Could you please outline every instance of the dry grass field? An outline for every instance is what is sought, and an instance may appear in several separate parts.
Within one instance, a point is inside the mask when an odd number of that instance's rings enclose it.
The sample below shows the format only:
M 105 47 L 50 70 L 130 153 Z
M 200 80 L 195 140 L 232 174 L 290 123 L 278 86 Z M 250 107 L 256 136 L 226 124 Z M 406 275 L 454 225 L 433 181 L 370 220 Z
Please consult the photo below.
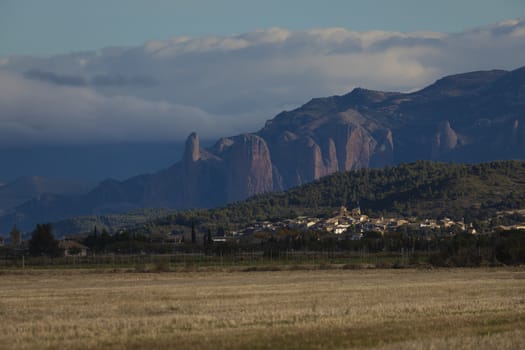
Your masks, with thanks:
M 0 274 L 0 349 L 333 349 L 361 348 L 396 349 L 514 349 L 525 348 L 525 269 L 511 269 L 383 270 L 338 270 L 247 272 L 154 273 L 112 273 L 49 270 Z

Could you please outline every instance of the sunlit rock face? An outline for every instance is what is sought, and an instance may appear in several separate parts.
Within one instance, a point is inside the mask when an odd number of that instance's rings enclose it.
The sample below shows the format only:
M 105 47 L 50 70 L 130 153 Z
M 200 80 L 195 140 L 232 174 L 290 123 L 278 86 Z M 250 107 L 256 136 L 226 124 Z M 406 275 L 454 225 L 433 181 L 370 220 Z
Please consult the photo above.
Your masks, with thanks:
M 104 181 L 89 193 L 77 197 L 48 196 L 27 203 L 17 208 L 17 218 L 31 218 L 35 222 L 47 222 L 70 216 L 119 212 L 142 207 L 165 207 L 179 209 L 213 207 L 244 199 L 252 195 L 294 187 L 336 172 L 371 167 L 378 167 L 426 159 L 461 162 L 478 162 L 503 159 L 525 159 L 525 68 L 509 72 L 499 70 L 468 73 L 446 77 L 419 91 L 408 93 L 374 91 L 358 88 L 345 95 L 313 99 L 295 110 L 282 112 L 269 121 L 257 132 L 222 138 L 210 147 L 201 147 L 197 133 L 189 134 L 182 160 L 168 168 L 153 174 L 139 176 L 123 181 Z M 13 217 L 5 217 L 5 222 L 13 222 Z

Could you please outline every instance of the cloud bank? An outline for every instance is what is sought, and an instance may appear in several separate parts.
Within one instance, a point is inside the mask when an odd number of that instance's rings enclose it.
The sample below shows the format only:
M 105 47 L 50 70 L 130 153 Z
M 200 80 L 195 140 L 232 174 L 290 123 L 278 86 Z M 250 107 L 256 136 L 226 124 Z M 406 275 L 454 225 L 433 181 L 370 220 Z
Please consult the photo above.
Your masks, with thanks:
M 174 141 L 184 139 L 193 129 L 207 139 L 257 130 L 263 123 L 281 110 L 294 108 L 315 97 L 346 93 L 358 86 L 372 89 L 408 91 L 420 88 L 445 75 L 469 71 L 489 69 L 516 69 L 525 63 L 525 19 L 517 19 L 453 34 L 429 32 L 406 33 L 378 31 L 356 32 L 341 28 L 314 29 L 306 31 L 293 31 L 275 28 L 226 37 L 176 38 L 169 40 L 152 40 L 139 47 L 113 47 L 94 52 L 82 52 L 46 57 L 11 56 L 0 59 L 0 145 L 95 143 L 138 141 Z

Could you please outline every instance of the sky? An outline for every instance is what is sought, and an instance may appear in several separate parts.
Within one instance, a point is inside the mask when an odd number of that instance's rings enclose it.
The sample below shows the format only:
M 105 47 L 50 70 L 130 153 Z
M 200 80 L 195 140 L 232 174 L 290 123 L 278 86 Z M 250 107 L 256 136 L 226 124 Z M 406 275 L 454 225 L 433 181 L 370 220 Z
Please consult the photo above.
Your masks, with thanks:
M 521 0 L 373 0 L 362 1 L 350 0 L 267 0 L 263 1 L 243 0 L 60 0 L 0 0 L 0 55 L 21 54 L 54 54 L 74 51 L 93 50 L 108 46 L 126 46 L 139 45 L 150 39 L 167 39 L 177 36 L 233 35 L 260 29 L 279 27 L 295 30 L 304 30 L 313 28 L 342 27 L 357 31 L 379 30 L 396 31 L 423 31 L 456 32 L 525 15 L 525 1 Z
M 256 131 L 280 111 L 297 108 L 312 98 L 345 94 L 357 87 L 404 92 L 420 89 L 446 75 L 478 70 L 500 69 L 513 70 L 525 64 L 525 0 L 457 0 L 425 1 L 421 0 L 315 1 L 259 1 L 237 0 L 206 1 L 128 0 L 0 0 L 0 150 L 6 149 L 138 143 L 181 143 L 194 130 L 205 140 Z

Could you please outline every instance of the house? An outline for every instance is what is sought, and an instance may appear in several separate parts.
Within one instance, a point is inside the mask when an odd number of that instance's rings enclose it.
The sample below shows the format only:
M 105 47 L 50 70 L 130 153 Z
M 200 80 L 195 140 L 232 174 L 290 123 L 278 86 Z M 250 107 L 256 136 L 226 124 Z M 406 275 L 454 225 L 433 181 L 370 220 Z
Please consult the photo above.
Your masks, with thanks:
M 311 228 L 317 224 L 319 220 L 313 219 L 310 220 L 305 223 L 306 228 Z
M 451 218 L 446 217 L 440 220 L 440 224 L 445 228 L 449 228 L 453 226 L 456 223 L 450 219 Z
M 473 227 L 473 224 L 471 223 L 466 230 L 466 232 L 473 235 L 477 234 L 477 230 Z
M 360 207 L 359 207 L 352 209 L 352 210 L 350 214 L 352 217 L 357 218 L 355 217 L 360 217 L 361 215 L 361 211 Z
M 79 242 L 74 241 L 70 240 L 62 240 L 60 241 L 59 242 L 59 247 L 64 250 L 64 256 L 87 256 L 88 247 L 79 243 Z
M 335 227 L 334 232 L 336 234 L 341 234 L 347 231 L 347 229 L 351 226 L 348 224 L 340 224 Z
M 439 227 L 436 221 L 437 220 L 429 219 L 425 219 L 424 221 L 420 223 L 419 227 L 422 228 L 430 228 L 432 229 L 437 228 Z

